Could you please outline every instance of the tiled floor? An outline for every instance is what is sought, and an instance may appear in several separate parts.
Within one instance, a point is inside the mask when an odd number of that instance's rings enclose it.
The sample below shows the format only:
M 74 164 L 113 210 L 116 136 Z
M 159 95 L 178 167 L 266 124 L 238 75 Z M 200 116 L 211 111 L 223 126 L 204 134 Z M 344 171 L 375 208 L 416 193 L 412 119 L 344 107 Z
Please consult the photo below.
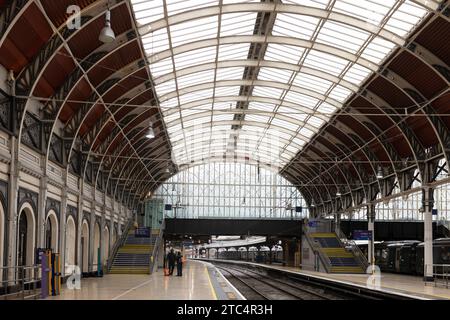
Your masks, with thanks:
M 81 290 L 69 290 L 64 284 L 61 296 L 51 297 L 48 299 L 61 300 L 150 300 L 156 299 L 161 300 L 216 300 L 217 296 L 211 283 L 206 266 L 200 262 L 192 261 L 188 261 L 185 265 L 183 272 L 183 277 L 170 276 L 170 277 L 164 276 L 162 270 L 157 272 L 152 275 L 107 275 L 101 278 L 89 278 L 82 280 L 81 286 Z

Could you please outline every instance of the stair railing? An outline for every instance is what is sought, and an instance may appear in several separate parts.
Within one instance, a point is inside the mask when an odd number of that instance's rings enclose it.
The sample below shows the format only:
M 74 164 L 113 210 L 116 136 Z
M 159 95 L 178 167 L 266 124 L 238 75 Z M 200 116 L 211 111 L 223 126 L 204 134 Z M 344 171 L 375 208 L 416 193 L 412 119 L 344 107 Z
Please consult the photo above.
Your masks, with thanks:
M 354 240 L 347 239 L 346 235 L 339 229 L 335 229 L 335 232 L 339 241 L 346 249 L 351 251 L 353 255 L 364 269 L 365 272 L 369 266 L 369 262 L 367 258 L 358 246 Z M 344 239 L 344 241 L 341 240 Z
M 321 251 L 315 240 L 312 239 L 309 234 L 307 227 L 303 226 L 303 233 L 309 245 L 312 249 L 315 254 L 318 255 L 319 258 L 327 272 L 328 273 L 332 272 L 331 271 L 332 266 L 330 261 L 328 257 Z
M 109 272 L 112 266 L 112 264 L 117 253 L 119 248 L 124 244 L 127 238 L 129 231 L 134 223 L 134 219 L 133 217 L 128 220 L 128 221 L 120 238 L 117 240 L 112 249 L 107 260 L 107 268 L 105 269 Z
M 164 219 L 160 227 L 158 235 L 154 244 L 153 250 L 151 254 L 150 261 L 150 274 L 152 274 L 154 269 L 155 263 L 157 263 L 159 251 L 159 249 L 163 236 L 165 226 L 165 222 Z

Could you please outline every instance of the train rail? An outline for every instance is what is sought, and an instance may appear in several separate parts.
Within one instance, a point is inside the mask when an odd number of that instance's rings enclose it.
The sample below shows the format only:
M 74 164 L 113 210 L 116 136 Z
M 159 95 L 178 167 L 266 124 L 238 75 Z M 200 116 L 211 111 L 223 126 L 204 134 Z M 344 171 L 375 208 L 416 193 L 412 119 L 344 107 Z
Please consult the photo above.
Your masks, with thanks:
M 208 260 L 208 262 L 213 263 L 244 296 L 250 300 L 256 300 L 260 299 L 267 300 L 356 300 L 408 300 L 413 298 L 386 292 L 379 291 L 335 282 L 325 279 L 319 279 L 299 274 L 286 273 L 282 270 L 270 269 L 263 266 L 248 265 L 231 261 L 218 261 Z
M 320 293 L 283 282 L 276 279 L 272 279 L 266 276 L 246 270 L 229 267 L 221 267 L 216 265 L 217 268 L 221 270 L 224 275 L 230 275 L 232 279 L 237 281 L 245 286 L 245 288 L 239 285 L 242 294 L 248 299 L 257 299 L 261 298 L 264 300 L 330 300 L 330 297 L 320 294 Z

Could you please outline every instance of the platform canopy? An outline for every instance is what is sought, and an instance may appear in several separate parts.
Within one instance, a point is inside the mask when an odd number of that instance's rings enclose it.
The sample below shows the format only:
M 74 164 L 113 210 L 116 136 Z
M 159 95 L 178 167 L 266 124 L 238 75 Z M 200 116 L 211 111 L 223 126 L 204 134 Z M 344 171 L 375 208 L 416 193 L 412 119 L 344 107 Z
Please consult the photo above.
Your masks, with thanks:
M 13 89 L 2 97 L 15 96 L 17 120 L 5 116 L 1 124 L 20 137 L 21 145 L 42 151 L 48 159 L 80 175 L 90 183 L 113 194 L 126 194 L 135 200 L 143 198 L 180 170 L 211 161 L 237 161 L 268 167 L 278 172 L 299 188 L 309 206 L 334 205 L 339 196 L 341 208 L 357 205 L 381 191 L 385 196 L 395 187 L 403 191 L 411 187 L 413 181 L 433 179 L 438 163 L 447 163 L 450 155 L 450 92 L 450 12 L 448 0 L 283 0 L 263 1 L 205 0 L 17 0 L 0 4 L 0 62 L 15 80 Z M 103 43 L 97 38 L 105 24 L 105 13 L 111 11 L 111 25 L 117 39 L 111 43 Z M 79 27 L 72 28 L 76 12 L 80 12 Z M 430 174 L 428 160 L 435 164 Z

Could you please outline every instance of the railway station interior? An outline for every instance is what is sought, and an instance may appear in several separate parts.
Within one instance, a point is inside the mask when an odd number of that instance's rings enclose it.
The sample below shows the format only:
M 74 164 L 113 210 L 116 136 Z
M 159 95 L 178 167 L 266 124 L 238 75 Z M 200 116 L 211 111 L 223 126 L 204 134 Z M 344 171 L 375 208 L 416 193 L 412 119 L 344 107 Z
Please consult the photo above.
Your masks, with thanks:
M 450 300 L 450 0 L 0 0 L 0 300 Z

